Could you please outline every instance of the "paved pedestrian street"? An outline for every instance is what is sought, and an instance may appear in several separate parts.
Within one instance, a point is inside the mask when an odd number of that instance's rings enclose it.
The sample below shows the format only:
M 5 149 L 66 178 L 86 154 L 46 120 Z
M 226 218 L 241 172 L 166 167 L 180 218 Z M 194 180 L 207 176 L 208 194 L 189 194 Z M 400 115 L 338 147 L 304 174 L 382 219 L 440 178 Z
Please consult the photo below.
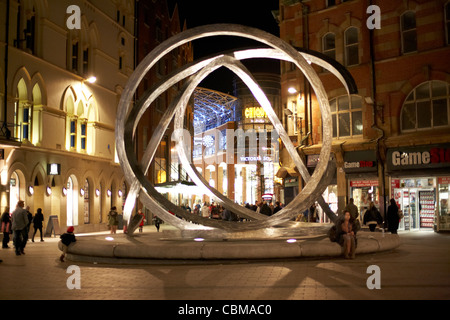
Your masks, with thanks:
M 50 299 L 67 300 L 182 300 L 186 301 L 199 300 L 299 300 L 308 299 L 319 300 L 364 299 L 450 299 L 450 234 L 439 234 L 432 232 L 410 232 L 400 234 L 402 245 L 393 251 L 373 254 L 359 255 L 353 260 L 330 258 L 288 260 L 252 261 L 185 262 L 179 263 L 160 262 L 150 265 L 109 265 L 90 263 L 59 262 L 58 238 L 45 238 L 45 242 L 28 242 L 25 255 L 15 256 L 13 249 L 4 249 L 0 251 L 0 294 L 0 300 L 46 300 Z M 370 267 L 379 267 L 378 271 Z

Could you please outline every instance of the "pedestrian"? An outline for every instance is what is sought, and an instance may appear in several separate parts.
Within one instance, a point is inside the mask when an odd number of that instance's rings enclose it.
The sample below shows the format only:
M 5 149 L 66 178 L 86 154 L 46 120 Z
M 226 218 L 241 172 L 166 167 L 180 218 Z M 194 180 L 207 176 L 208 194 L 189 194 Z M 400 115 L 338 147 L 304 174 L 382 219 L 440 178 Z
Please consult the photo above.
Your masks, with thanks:
M 280 202 L 278 201 L 276 201 L 276 206 L 274 207 L 273 214 L 275 214 L 279 211 L 282 210 L 282 207 Z
M 317 222 L 317 211 L 315 203 L 313 203 L 310 208 L 309 211 L 309 222 Z
M 142 218 L 141 221 L 139 225 L 139 233 L 142 233 L 143 231 L 144 222 L 146 221 L 145 218 L 145 216 L 141 209 L 138 210 L 138 216 L 139 214 Z
M 373 202 L 370 202 L 370 204 L 369 209 L 365 212 L 364 217 L 363 223 L 366 225 L 369 225 L 370 232 L 374 232 L 377 225 L 381 225 L 383 221 L 383 220 L 380 213 L 376 207 L 375 206 Z
M 339 244 L 343 247 L 344 251 L 344 257 L 347 259 L 352 258 L 350 259 L 355 259 L 356 243 L 356 237 L 355 233 L 353 229 L 353 219 L 349 211 L 344 211 L 344 217 L 336 223 L 336 233 L 337 237 L 336 239 Z
M 350 197 L 349 202 L 345 208 L 344 207 L 344 212 L 347 211 L 351 214 L 353 220 L 357 219 L 358 217 L 358 209 L 356 205 L 354 203 L 354 199 Z
M 115 206 L 113 206 L 109 212 L 108 215 L 108 225 L 110 228 L 110 233 L 112 234 L 116 234 L 117 229 L 118 225 L 118 213 Z
M 272 211 L 267 203 L 264 201 L 261 206 L 259 214 L 260 213 L 264 215 L 269 216 L 273 215 L 272 214 Z
M 4 208 L 6 209 L 2 215 L 1 220 L 1 231 L 3 234 L 2 248 L 4 249 L 8 249 L 10 247 L 8 246 L 10 239 L 10 234 L 12 233 L 11 226 L 11 219 L 9 211 L 10 211 L 9 207 L 8 206 Z
M 155 226 L 157 230 L 158 233 L 160 229 L 161 219 L 158 218 L 160 217 L 155 216 L 154 220 L 155 222 Z
M 33 216 L 31 212 L 30 211 L 30 207 L 28 206 L 27 205 L 26 209 L 28 220 L 29 221 L 27 227 L 27 231 L 29 235 L 29 233 L 30 229 L 33 218 Z
M 206 218 L 210 218 L 210 210 L 208 205 L 207 202 L 204 202 L 204 204 L 201 209 L 201 213 L 202 217 Z
M 387 213 L 387 217 L 388 231 L 389 231 L 393 234 L 397 234 L 397 230 L 399 225 L 400 218 L 399 211 L 398 207 L 394 199 L 390 199 L 390 204 L 388 207 Z
M 70 244 L 76 242 L 76 238 L 74 234 L 74 228 L 75 227 L 71 226 L 69 228 L 68 226 L 67 232 L 60 236 L 61 241 L 62 245 L 62 252 L 63 252 L 60 257 L 60 261 L 63 262 L 64 262 L 65 255 L 67 254 L 67 251 Z
M 38 208 L 36 213 L 33 219 L 34 231 L 32 238 L 32 242 L 34 242 L 34 238 L 38 229 L 40 232 L 40 234 L 41 242 L 44 242 L 43 237 L 42 229 L 43 225 L 44 217 L 42 213 L 42 209 L 40 208 Z
M 12 223 L 13 239 L 13 243 L 15 248 L 15 252 L 17 256 L 22 255 L 20 254 L 25 254 L 24 250 L 28 239 L 28 229 L 27 227 L 29 222 L 27 212 L 24 208 L 24 201 L 19 200 L 16 208 L 11 217 Z

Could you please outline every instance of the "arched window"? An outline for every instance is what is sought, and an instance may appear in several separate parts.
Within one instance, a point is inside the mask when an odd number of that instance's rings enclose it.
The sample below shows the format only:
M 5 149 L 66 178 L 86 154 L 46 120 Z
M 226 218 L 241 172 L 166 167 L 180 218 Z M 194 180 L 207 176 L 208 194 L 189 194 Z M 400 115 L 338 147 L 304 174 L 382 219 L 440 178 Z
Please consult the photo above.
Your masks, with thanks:
M 15 106 L 15 115 L 14 113 L 16 129 L 15 135 L 21 141 L 29 141 L 30 137 L 32 107 L 32 105 L 28 99 L 28 91 L 26 83 L 23 78 L 18 82 L 17 89 L 16 99 Z
M 417 51 L 417 41 L 416 20 L 415 13 L 412 11 L 406 11 L 401 17 L 401 32 L 402 46 L 402 50 L 403 54 Z
M 449 118 L 450 114 L 449 105 L 450 93 L 449 84 L 442 81 L 428 81 L 415 88 L 408 96 L 405 101 L 401 111 L 401 130 L 404 132 L 447 127 L 449 126 L 450 122 Z
M 356 136 L 363 134 L 362 107 L 362 98 L 359 96 L 353 96 L 349 99 L 347 95 L 336 98 L 330 101 L 330 105 L 332 113 L 333 131 L 333 137 L 338 138 Z
M 350 66 L 359 64 L 359 57 L 358 34 L 358 29 L 354 27 L 349 27 L 345 32 L 345 62 L 346 66 Z
M 67 96 L 65 104 L 66 110 L 66 150 L 80 152 L 90 154 L 94 154 L 94 147 L 92 143 L 94 135 L 94 128 L 92 124 L 96 122 L 96 106 L 95 99 L 91 97 L 91 99 L 87 102 L 83 100 L 74 101 L 75 96 L 75 91 L 71 88 L 69 88 L 66 93 Z
M 329 57 L 333 59 L 336 59 L 336 53 L 335 34 L 333 33 L 327 33 L 322 39 L 322 52 Z

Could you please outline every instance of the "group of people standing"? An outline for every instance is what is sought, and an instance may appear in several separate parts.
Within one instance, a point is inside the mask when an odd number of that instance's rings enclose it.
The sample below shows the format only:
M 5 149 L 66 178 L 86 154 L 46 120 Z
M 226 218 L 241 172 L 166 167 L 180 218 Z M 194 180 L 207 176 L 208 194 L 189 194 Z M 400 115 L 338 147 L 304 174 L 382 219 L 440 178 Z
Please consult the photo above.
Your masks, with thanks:
M 16 255 L 21 255 L 26 254 L 24 250 L 29 237 L 29 233 L 32 222 L 34 227 L 34 232 L 32 238 L 32 242 L 34 242 L 34 238 L 38 230 L 40 231 L 41 242 L 43 242 L 43 230 L 42 232 L 44 218 L 41 207 L 34 216 L 31 214 L 29 206 L 25 208 L 25 201 L 19 200 L 15 209 L 11 215 L 9 207 L 6 207 L 1 217 L 1 231 L 3 234 L 2 249 L 9 249 L 10 235 L 13 234 L 13 243 Z
M 195 207 L 193 213 L 201 216 L 205 218 L 218 219 L 229 221 L 240 221 L 241 219 L 237 214 L 223 207 L 212 202 L 211 204 L 205 201 L 202 206 L 198 203 Z M 278 201 L 274 205 L 265 201 L 261 201 L 251 205 L 247 203 L 245 206 L 247 209 L 252 210 L 258 213 L 268 216 L 275 214 L 282 209 L 282 204 Z

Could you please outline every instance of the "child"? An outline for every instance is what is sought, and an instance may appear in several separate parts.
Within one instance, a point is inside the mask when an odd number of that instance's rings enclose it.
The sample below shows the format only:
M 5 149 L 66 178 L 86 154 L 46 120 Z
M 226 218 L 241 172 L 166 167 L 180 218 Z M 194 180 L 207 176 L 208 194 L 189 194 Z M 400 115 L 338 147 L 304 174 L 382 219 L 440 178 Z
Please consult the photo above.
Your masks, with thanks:
M 74 227 L 72 226 L 67 229 L 67 232 L 60 236 L 60 237 L 62 244 L 62 249 L 63 253 L 62 254 L 60 257 L 60 261 L 63 262 L 64 262 L 65 255 L 67 252 L 68 247 L 72 242 L 76 242 L 76 239 L 74 233 Z

